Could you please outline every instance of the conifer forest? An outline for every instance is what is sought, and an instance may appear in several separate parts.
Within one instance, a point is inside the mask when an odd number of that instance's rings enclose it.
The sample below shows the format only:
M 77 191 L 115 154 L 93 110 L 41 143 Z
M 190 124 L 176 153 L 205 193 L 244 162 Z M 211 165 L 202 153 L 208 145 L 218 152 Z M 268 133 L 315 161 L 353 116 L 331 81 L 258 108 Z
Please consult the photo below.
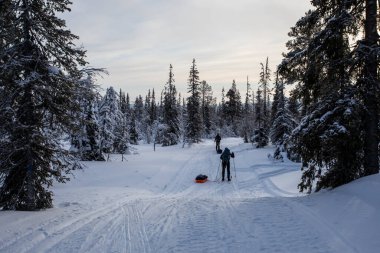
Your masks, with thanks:
M 217 133 L 224 137 L 238 137 L 256 149 L 274 145 L 273 159 L 280 160 L 286 158 L 299 164 L 302 174 L 298 186 L 299 191 L 307 193 L 337 187 L 365 176 L 379 173 L 380 88 L 379 77 L 380 46 L 379 41 L 379 2 L 375 0 L 312 0 L 312 7 L 289 30 L 282 62 L 271 62 L 270 58 L 260 59 L 258 83 L 251 82 L 252 77 L 244 77 L 247 82 L 238 84 L 233 80 L 228 80 L 231 85 L 220 90 L 202 77 L 202 69 L 198 68 L 197 56 L 188 60 L 187 83 L 176 83 L 176 66 L 169 62 L 163 64 L 167 65 L 166 82 L 152 88 L 137 97 L 131 97 L 128 90 L 98 86 L 99 76 L 107 74 L 106 66 L 93 69 L 87 61 L 85 49 L 75 44 L 80 35 L 73 34 L 59 14 L 70 10 L 70 0 L 0 0 L 0 210 L 37 210 L 51 208 L 53 204 L 52 184 L 67 182 L 72 171 L 83 168 L 82 161 L 106 161 L 109 154 L 122 154 L 126 156 L 141 144 L 150 144 L 153 148 L 177 145 L 181 148 L 214 138 Z M 187 92 L 180 94 L 176 88 L 186 86 Z

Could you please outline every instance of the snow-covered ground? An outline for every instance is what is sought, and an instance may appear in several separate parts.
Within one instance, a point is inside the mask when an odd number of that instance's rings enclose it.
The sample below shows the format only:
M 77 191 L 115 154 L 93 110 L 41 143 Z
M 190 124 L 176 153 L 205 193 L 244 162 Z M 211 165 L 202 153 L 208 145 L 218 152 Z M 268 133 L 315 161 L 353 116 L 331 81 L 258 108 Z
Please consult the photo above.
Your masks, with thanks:
M 55 208 L 38 212 L 22 212 L 6 211 L 0 212 L 0 252 L 143 252 L 306 252 L 310 253 L 343 252 L 380 252 L 380 175 L 368 177 L 331 191 L 325 191 L 308 196 L 298 193 L 296 186 L 300 177 L 299 164 L 289 162 L 275 163 L 266 158 L 268 153 L 273 153 L 273 148 L 255 149 L 249 144 L 243 144 L 240 139 L 222 139 L 222 147 L 228 146 L 237 155 L 231 165 L 237 171 L 232 170 L 233 177 L 232 182 L 215 182 L 220 159 L 214 150 L 214 143 L 208 140 L 190 147 L 158 147 L 154 153 L 151 145 L 138 145 L 138 154 L 127 156 L 127 161 L 122 162 L 120 156 L 113 155 L 110 162 L 88 162 L 85 170 L 75 172 L 75 178 L 66 184 L 56 184 L 53 190 L 55 194 Z M 212 181 L 202 184 L 194 184 L 193 179 L 200 173 L 208 175 Z

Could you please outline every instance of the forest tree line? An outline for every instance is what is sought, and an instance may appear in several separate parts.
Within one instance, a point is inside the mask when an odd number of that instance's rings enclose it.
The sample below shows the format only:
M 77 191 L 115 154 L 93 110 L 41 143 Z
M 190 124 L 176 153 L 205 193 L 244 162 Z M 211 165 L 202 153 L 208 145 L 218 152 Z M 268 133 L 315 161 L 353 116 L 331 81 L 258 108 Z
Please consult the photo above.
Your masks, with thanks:
M 341 185 L 361 177 L 379 172 L 379 44 L 377 17 L 379 4 L 374 0 L 361 1 L 357 0 L 311 1 L 314 8 L 308 11 L 290 30 L 287 45 L 288 51 L 283 54 L 284 58 L 272 74 L 268 64 L 268 59 L 261 65 L 259 88 L 253 92 L 248 81 L 243 99 L 233 80 L 231 87 L 223 88 L 220 103 L 217 104 L 210 84 L 201 80 L 194 59 L 190 68 L 187 99 L 182 98 L 176 91 L 172 66 L 170 66 L 168 81 L 157 99 L 153 89 L 144 99 L 137 97 L 132 108 L 129 104 L 119 106 L 128 108 L 125 118 L 129 118 L 129 142 L 136 144 L 139 139 L 147 143 L 153 142 L 164 146 L 185 143 L 199 142 L 201 138 L 210 138 L 218 132 L 225 136 L 241 136 L 245 142 L 253 142 L 258 147 L 263 147 L 270 141 L 277 146 L 274 158 L 281 159 L 281 151 L 285 151 L 290 160 L 302 161 L 303 176 L 298 186 L 301 191 L 311 192 L 315 180 L 317 190 Z M 284 84 L 296 84 L 289 97 L 284 96 Z M 123 100 L 123 91 L 120 91 L 120 104 Z
M 167 146 L 182 143 L 194 143 L 213 136 L 218 131 L 225 136 L 241 136 L 245 142 L 252 142 L 259 148 L 271 142 L 277 146 L 274 157 L 280 159 L 282 151 L 292 160 L 301 161 L 303 173 L 299 187 L 300 191 L 311 192 L 316 181 L 316 190 L 338 186 L 367 175 L 379 173 L 379 69 L 378 0 L 328 0 L 310 1 L 313 7 L 290 29 L 286 52 L 282 61 L 273 72 L 269 69 L 268 60 L 261 64 L 259 88 L 253 91 L 248 81 L 242 95 L 237 88 L 234 80 L 220 95 L 221 101 L 217 103 L 211 85 L 201 79 L 194 59 L 190 66 L 187 95 L 181 98 L 176 89 L 173 66 L 169 66 L 168 80 L 161 91 L 151 90 L 131 102 L 128 93 L 108 88 L 104 97 L 99 97 L 94 79 L 97 73 L 102 70 L 88 68 L 85 49 L 74 45 L 78 37 L 65 28 L 65 22 L 55 14 L 70 10 L 70 1 L 0 0 L 0 209 L 5 210 L 34 210 L 52 207 L 52 193 L 49 189 L 55 181 L 66 182 L 71 171 L 83 167 L 79 160 L 104 160 L 103 153 L 126 153 L 130 145 L 143 142 Z M 284 94 L 284 84 L 295 84 L 288 98 Z M 65 142 L 69 141 L 73 148 L 66 148 Z
M 136 145 L 143 143 L 166 146 L 180 144 L 189 144 L 199 142 L 203 138 L 212 138 L 218 133 L 225 137 L 242 137 L 245 142 L 255 143 L 256 147 L 263 147 L 268 144 L 270 135 L 273 143 L 283 146 L 285 139 L 296 126 L 299 119 L 299 104 L 297 100 L 289 100 L 284 94 L 284 83 L 276 77 L 274 86 L 271 82 L 271 72 L 268 61 L 261 63 L 260 84 L 256 91 L 251 89 L 251 85 L 247 79 L 245 94 L 243 99 L 234 79 L 228 88 L 222 90 L 219 104 L 213 93 L 212 87 L 206 80 L 200 81 L 199 72 L 194 59 L 190 67 L 188 82 L 188 91 L 186 98 L 176 91 L 173 66 L 169 65 L 168 79 L 162 90 L 157 93 L 155 89 L 149 90 L 144 97 L 140 95 L 131 100 L 129 94 L 121 90 L 117 91 L 112 87 L 107 88 L 104 97 L 97 92 L 86 94 L 80 100 L 82 116 L 78 122 L 78 133 L 72 136 L 73 151 L 79 154 L 82 160 L 102 160 L 105 153 L 126 153 L 130 144 Z M 89 76 L 80 81 L 94 87 L 94 80 Z

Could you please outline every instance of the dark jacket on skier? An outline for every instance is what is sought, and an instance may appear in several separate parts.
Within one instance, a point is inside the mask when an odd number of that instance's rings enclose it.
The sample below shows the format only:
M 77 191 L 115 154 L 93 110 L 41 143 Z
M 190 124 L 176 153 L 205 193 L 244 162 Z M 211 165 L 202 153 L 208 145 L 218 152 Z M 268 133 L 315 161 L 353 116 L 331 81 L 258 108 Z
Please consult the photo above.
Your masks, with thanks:
M 222 161 L 222 181 L 224 181 L 225 175 L 225 171 L 227 167 L 227 180 L 229 181 L 231 180 L 230 173 L 230 157 L 234 158 L 235 156 L 233 152 L 231 153 L 229 149 L 227 148 L 226 147 L 220 157 L 220 158 Z
M 221 136 L 218 134 L 220 133 L 218 133 L 215 138 L 216 146 L 216 151 L 220 150 L 220 146 Z

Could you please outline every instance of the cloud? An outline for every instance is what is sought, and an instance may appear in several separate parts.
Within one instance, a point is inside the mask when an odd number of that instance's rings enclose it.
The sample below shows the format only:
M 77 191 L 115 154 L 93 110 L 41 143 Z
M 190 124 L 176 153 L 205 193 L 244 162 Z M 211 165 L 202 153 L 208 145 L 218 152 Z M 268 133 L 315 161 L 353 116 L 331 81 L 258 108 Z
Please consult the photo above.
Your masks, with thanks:
M 133 97 L 139 94 L 146 94 L 147 89 L 154 88 L 158 91 L 162 89 L 167 79 L 169 65 L 173 63 L 177 89 L 185 94 L 188 74 L 192 59 L 196 58 L 201 79 L 207 80 L 213 87 L 214 93 L 219 95 L 222 86 L 229 87 L 233 78 L 237 80 L 239 86 L 243 89 L 248 74 L 253 83 L 258 81 L 259 65 L 269 55 L 271 67 L 273 71 L 281 59 L 281 54 L 285 49 L 289 29 L 310 7 L 309 1 L 301 0 L 233 0 L 107 0 L 74 0 L 72 12 L 64 15 L 69 29 L 80 36 L 80 42 L 88 52 L 88 59 L 92 66 L 108 68 L 110 75 L 99 81 L 106 86 L 112 85 L 117 88 L 121 88 Z

